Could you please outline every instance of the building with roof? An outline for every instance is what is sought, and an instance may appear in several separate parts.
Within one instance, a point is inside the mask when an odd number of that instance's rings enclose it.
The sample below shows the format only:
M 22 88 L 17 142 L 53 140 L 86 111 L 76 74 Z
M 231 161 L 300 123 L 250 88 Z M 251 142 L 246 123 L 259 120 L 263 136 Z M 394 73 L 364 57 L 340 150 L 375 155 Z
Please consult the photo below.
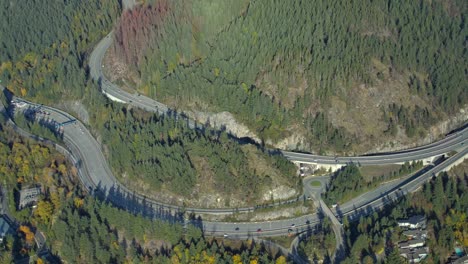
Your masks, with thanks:
M 428 247 L 419 247 L 421 248 L 409 249 L 411 248 L 404 249 L 400 249 L 400 255 L 407 259 L 410 263 L 417 263 L 421 261 L 425 258 L 427 257 L 429 251 Z
M 426 239 L 427 235 L 427 231 L 425 230 L 419 230 L 416 229 L 412 230 L 407 230 L 403 232 L 403 235 L 410 239 Z
M 1 216 L 0 219 L 0 242 L 3 242 L 3 240 L 7 234 L 11 234 L 12 231 L 10 225 L 5 219 L 5 218 Z
M 468 255 L 461 257 L 455 254 L 453 255 L 452 255 L 447 263 L 454 264 L 468 264 Z
M 32 204 L 37 203 L 37 202 L 39 199 L 41 192 L 41 191 L 40 187 L 31 187 L 33 188 L 29 188 L 20 190 L 20 196 L 18 208 L 21 209 Z
M 407 241 L 403 242 L 400 242 L 398 245 L 400 249 L 410 249 L 414 248 L 423 247 L 425 244 L 425 240 L 419 239 L 415 239 Z
M 3 189 L 1 185 L 0 188 L 0 215 L 4 214 L 4 212 L 5 208 L 3 208 L 4 204 L 5 200 L 4 202 L 5 196 L 4 198 L 5 194 L 3 193 Z
M 406 227 L 411 229 L 424 228 L 426 224 L 426 219 L 424 215 L 416 215 L 414 216 L 413 216 L 408 219 L 403 219 L 398 221 L 398 225 L 401 227 Z

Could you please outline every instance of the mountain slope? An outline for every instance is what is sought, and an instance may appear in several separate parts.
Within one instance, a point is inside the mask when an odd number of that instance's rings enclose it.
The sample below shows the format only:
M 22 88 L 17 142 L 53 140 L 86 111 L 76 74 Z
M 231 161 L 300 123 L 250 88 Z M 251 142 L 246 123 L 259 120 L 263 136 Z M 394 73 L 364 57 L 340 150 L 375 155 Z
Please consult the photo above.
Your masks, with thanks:
M 250 1 L 246 8 L 229 9 L 218 7 L 217 12 L 225 12 L 225 19 L 219 21 L 217 31 L 198 26 L 197 20 L 212 19 L 212 13 L 200 14 L 197 10 L 213 6 L 212 1 L 176 1 L 168 3 L 161 22 L 157 27 L 147 26 L 142 35 L 152 38 L 132 55 L 137 58 L 130 61 L 117 52 L 111 55 L 116 63 L 127 65 L 130 75 L 134 85 L 142 92 L 183 110 L 210 112 L 228 111 L 236 117 L 237 121 L 246 125 L 265 142 L 274 144 L 295 134 L 299 148 L 310 150 L 361 151 L 381 143 L 379 139 L 409 142 L 425 136 L 428 127 L 465 107 L 467 100 L 467 70 L 465 41 L 467 34 L 465 14 L 468 6 L 462 1 L 313 1 Z M 155 1 L 129 12 L 136 13 L 155 8 L 166 1 Z M 123 19 L 117 27 L 119 30 L 132 23 Z M 126 39 L 127 43 L 139 42 L 135 32 L 135 39 Z M 121 45 L 117 40 L 113 51 L 119 51 Z M 114 73 L 113 80 L 123 76 Z M 209 36 L 200 39 L 199 34 Z M 195 5 L 203 7 L 196 10 Z

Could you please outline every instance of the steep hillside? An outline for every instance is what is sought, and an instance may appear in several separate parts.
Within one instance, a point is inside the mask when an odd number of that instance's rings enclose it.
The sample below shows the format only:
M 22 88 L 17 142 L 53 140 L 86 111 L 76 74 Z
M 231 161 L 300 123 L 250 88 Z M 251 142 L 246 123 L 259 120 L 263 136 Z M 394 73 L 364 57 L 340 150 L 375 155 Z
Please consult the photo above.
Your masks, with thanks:
M 468 7 L 464 1 L 313 1 L 211 1 L 163 1 L 154 0 L 124 14 L 116 28 L 116 40 L 107 60 L 110 78 L 120 83 L 194 115 L 227 111 L 234 115 L 238 122 L 245 125 L 264 142 L 279 146 L 317 151 L 327 150 L 360 152 L 374 148 L 393 147 L 388 142 L 403 146 L 427 136 L 427 127 L 458 113 L 468 103 L 466 41 L 467 31 L 465 15 Z M 466 119 L 466 113 L 459 118 Z
M 72 0 L 43 1 L 35 0 L 20 0 L 16 1 L 0 0 L 0 83 L 16 94 L 44 103 L 55 104 L 66 99 L 81 99 L 88 84 L 86 78 L 87 72 L 84 66 L 85 55 L 87 51 L 91 49 L 93 44 L 102 38 L 110 28 L 120 12 L 118 1 L 108 0 L 92 0 L 88 1 Z

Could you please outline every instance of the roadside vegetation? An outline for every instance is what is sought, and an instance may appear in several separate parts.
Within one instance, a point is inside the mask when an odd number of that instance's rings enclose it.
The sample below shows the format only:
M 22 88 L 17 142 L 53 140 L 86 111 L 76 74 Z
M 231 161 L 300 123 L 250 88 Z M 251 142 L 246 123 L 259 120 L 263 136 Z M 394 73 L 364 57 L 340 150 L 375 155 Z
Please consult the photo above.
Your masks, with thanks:
M 361 168 L 354 164 L 349 165 L 344 167 L 332 175 L 331 179 L 326 191 L 323 196 L 324 201 L 330 206 L 330 205 L 339 203 L 340 204 L 344 203 L 358 196 L 375 188 L 386 181 L 409 175 L 410 174 L 419 170 L 423 167 L 423 162 L 421 161 L 411 163 L 407 162 L 399 167 L 399 169 L 391 169 L 391 167 L 387 167 L 387 170 L 381 171 L 380 176 L 376 176 L 374 168 L 366 167 Z M 367 174 L 374 173 L 373 177 L 364 176 L 363 171 Z
M 391 1 L 349 1 L 294 1 L 290 2 L 274 1 L 176 1 L 154 0 L 125 13 L 116 28 L 113 52 L 116 65 L 125 65 L 129 71 L 111 74 L 114 79 L 127 78 L 143 93 L 162 101 L 178 109 L 211 112 L 228 111 L 235 115 L 236 119 L 253 130 L 266 142 L 276 142 L 292 134 L 302 134 L 306 139 L 299 148 L 318 151 L 322 150 L 347 151 L 371 141 L 378 142 L 377 135 L 390 139 L 398 137 L 398 130 L 413 140 L 425 136 L 425 128 L 446 115 L 455 113 L 467 103 L 465 37 L 468 31 L 464 17 L 467 6 L 461 1 Z
M 234 206 L 241 203 L 252 204 L 264 199 L 263 194 L 281 185 L 291 189 L 292 195 L 300 189 L 300 180 L 295 178 L 293 166 L 283 158 L 269 153 L 253 145 L 241 145 L 221 131 L 193 131 L 184 124 L 180 124 L 168 117 L 150 115 L 134 109 L 110 104 L 98 91 L 97 85 L 91 81 L 87 73 L 86 63 L 87 55 L 93 47 L 109 30 L 121 11 L 118 2 L 105 0 L 86 3 L 79 1 L 59 1 L 52 4 L 27 1 L 14 2 L 0 1 L 1 12 L 0 19 L 0 46 L 5 47 L 5 51 L 0 54 L 0 82 L 15 94 L 38 102 L 65 107 L 67 103 L 82 101 L 88 108 L 90 115 L 89 123 L 98 128 L 94 131 L 96 136 L 103 139 L 112 169 L 131 188 L 144 191 L 158 193 L 160 199 L 169 196 L 161 193 L 161 189 L 168 191 L 170 196 L 184 195 L 189 201 L 211 191 L 215 192 L 206 203 L 212 203 L 222 196 L 223 201 L 216 206 Z M 18 115 L 17 120 L 21 127 L 51 139 L 56 137 L 45 129 Z M 218 19 L 228 19 L 221 15 Z M 207 9 L 199 12 L 212 12 Z
M 0 243 L 0 263 L 12 263 L 29 258 L 37 263 L 81 262 L 86 263 L 117 263 L 134 262 L 167 263 L 220 262 L 247 263 L 252 261 L 262 263 L 287 263 L 284 256 L 270 254 L 263 245 L 246 241 L 242 241 L 236 244 L 205 238 L 199 228 L 189 225 L 187 230 L 183 230 L 182 225 L 156 219 L 150 219 L 121 210 L 92 196 L 85 196 L 80 187 L 76 169 L 61 155 L 48 147 L 17 136 L 13 131 L 0 123 L 0 177 L 7 192 L 9 205 L 8 211 L 21 224 Z M 28 207 L 17 211 L 17 193 L 21 187 L 41 185 L 42 193 L 36 208 Z M 42 231 L 47 239 L 46 243 L 52 255 L 42 259 L 37 256 L 38 251 L 34 239 L 36 230 Z
M 466 176 L 468 165 L 466 161 L 447 173 L 440 173 L 437 177 L 426 183 L 420 191 L 405 197 L 395 205 L 391 205 L 381 212 L 376 212 L 367 217 L 361 217 L 358 221 L 350 223 L 345 218 L 343 222 L 346 234 L 347 247 L 349 251 L 348 258 L 342 263 L 373 263 L 377 260 L 385 258 L 381 263 L 408 263 L 399 255 L 397 243 L 406 239 L 402 234 L 403 230 L 397 225 L 397 220 L 406 219 L 413 215 L 422 214 L 427 217 L 427 236 L 426 243 L 430 250 L 426 263 L 446 263 L 453 252 L 455 246 L 468 247 L 468 223 L 466 219 L 466 213 L 468 209 L 468 187 Z
M 335 251 L 336 243 L 334 232 L 332 228 L 332 224 L 327 216 L 323 220 L 323 221 L 317 230 L 312 230 L 310 236 L 306 239 L 300 242 L 298 248 L 298 252 L 303 258 L 311 260 L 314 263 L 331 263 L 331 258 Z
M 34 135 L 36 135 L 46 139 L 49 139 L 57 143 L 62 143 L 62 135 L 54 128 L 52 123 L 47 122 L 46 120 L 42 120 L 38 121 L 32 116 L 26 116 L 22 113 L 16 113 L 13 120 L 17 126 Z
M 0 244 L 1 263 L 10 263 L 29 256 L 38 261 L 34 244 L 34 232 L 37 228 L 46 234 L 48 246 L 52 246 L 52 262 L 111 263 L 136 262 L 170 263 L 175 260 L 180 263 L 217 261 L 222 262 L 233 261 L 234 263 L 256 261 L 267 263 L 286 262 L 284 257 L 269 255 L 261 245 L 247 242 L 232 246 L 203 238 L 199 229 L 192 227 L 182 236 L 182 227 L 157 220 L 152 221 L 125 212 L 90 197 L 86 198 L 76 178 L 76 169 L 68 164 L 63 157 L 50 148 L 18 137 L 2 123 L 0 131 L 1 168 L 0 175 L 8 191 L 11 214 L 21 222 L 22 226 Z M 0 83 L 15 94 L 44 104 L 57 105 L 66 100 L 80 100 L 87 96 L 87 100 L 107 103 L 87 74 L 86 59 L 94 44 L 109 32 L 120 11 L 119 1 L 56 1 L 52 2 L 30 1 L 0 1 L 0 45 L 2 49 L 0 56 Z M 40 183 L 43 192 L 36 209 L 26 208 L 20 211 L 16 211 L 14 194 L 21 186 L 32 185 Z M 36 133 L 42 134 L 41 128 L 26 120 L 16 120 Z M 107 108 L 92 108 L 94 121 L 103 113 Z M 187 259 L 186 252 L 193 252 Z M 90 95 L 89 91 L 96 92 Z
M 225 132 L 206 127 L 202 130 L 190 129 L 185 121 L 178 121 L 170 116 L 164 116 L 109 102 L 97 90 L 90 93 L 89 107 L 92 111 L 91 119 L 97 134 L 101 136 L 111 166 L 117 177 L 130 188 L 164 199 L 164 194 L 184 196 L 186 205 L 192 205 L 210 195 L 223 198 L 222 205 L 212 201 L 210 206 L 238 207 L 263 203 L 271 199 L 278 200 L 276 192 L 271 195 L 265 195 L 281 185 L 291 192 L 293 197 L 301 192 L 301 179 L 297 176 L 295 166 L 283 157 L 251 144 L 245 144 L 230 136 Z

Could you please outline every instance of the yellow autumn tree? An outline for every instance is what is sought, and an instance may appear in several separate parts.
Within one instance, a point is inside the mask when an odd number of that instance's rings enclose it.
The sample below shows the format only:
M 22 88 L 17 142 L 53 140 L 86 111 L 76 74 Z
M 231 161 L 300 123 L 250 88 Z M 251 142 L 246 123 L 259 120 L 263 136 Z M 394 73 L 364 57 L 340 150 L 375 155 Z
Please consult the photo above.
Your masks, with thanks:
M 28 226 L 22 225 L 19 227 L 19 231 L 23 233 L 25 235 L 25 239 L 28 244 L 32 244 L 34 240 L 34 234 L 30 229 Z
M 58 166 L 58 170 L 62 175 L 66 175 L 67 170 L 66 166 L 62 163 Z
M 75 198 L 74 200 L 74 204 L 76 208 L 81 208 L 83 206 L 84 202 L 84 200 L 79 198 Z
M 60 197 L 58 193 L 59 192 L 53 192 L 50 194 L 50 198 L 54 208 L 54 210 L 56 213 L 59 209 L 61 205 Z
M 242 264 L 242 259 L 240 255 L 239 254 L 235 254 L 232 258 L 234 264 Z
M 47 224 L 47 222 L 48 224 L 53 213 L 53 206 L 50 202 L 44 201 L 39 201 L 37 205 L 37 208 L 34 214 L 39 220 L 40 221 Z
M 277 258 L 276 263 L 277 264 L 286 264 L 287 262 L 285 257 L 283 256 L 281 256 Z

